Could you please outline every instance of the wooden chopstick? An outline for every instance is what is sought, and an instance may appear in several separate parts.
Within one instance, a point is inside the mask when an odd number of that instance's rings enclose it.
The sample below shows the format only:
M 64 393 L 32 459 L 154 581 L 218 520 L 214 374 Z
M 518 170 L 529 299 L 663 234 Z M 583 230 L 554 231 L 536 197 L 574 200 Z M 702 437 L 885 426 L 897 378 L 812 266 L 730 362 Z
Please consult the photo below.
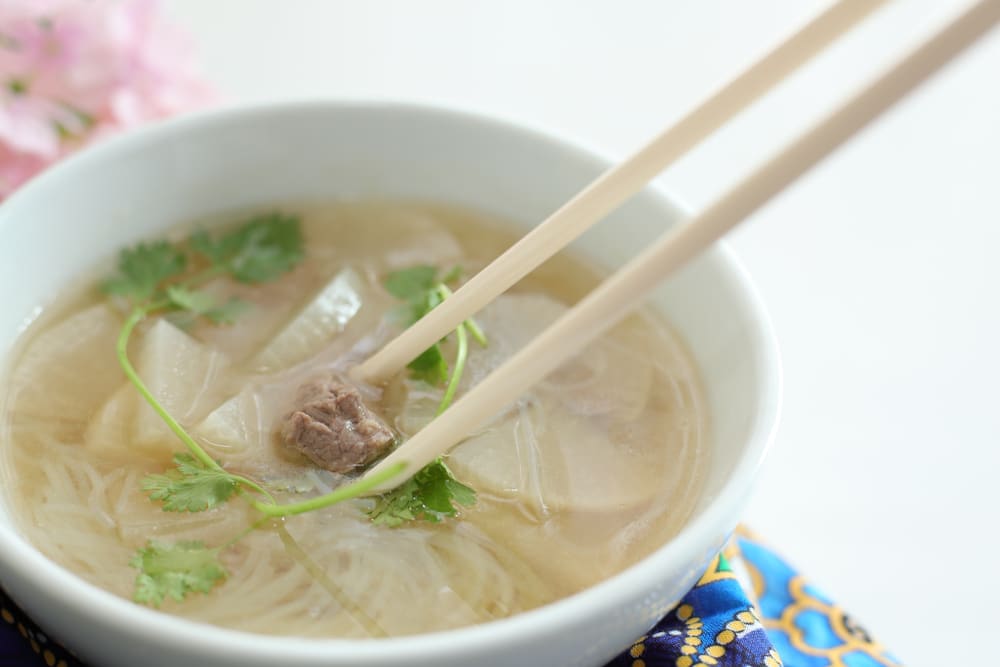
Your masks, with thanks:
M 519 352 L 485 378 L 456 403 L 369 471 L 368 475 L 405 462 L 404 474 L 373 490 L 379 492 L 391 488 L 463 439 L 527 390 L 622 319 L 664 278 L 691 259 L 794 181 L 990 29 L 1000 18 L 1000 0 L 980 0 L 850 99 L 805 132 L 688 223 L 668 232 L 656 243 L 620 269 Z
M 607 171 L 465 284 L 444 302 L 353 370 L 351 375 L 358 381 L 376 382 L 392 376 L 435 342 L 442 338 L 621 204 L 677 159 L 780 82 L 796 69 L 888 0 L 841 0 L 771 51 L 693 109 L 630 158 Z

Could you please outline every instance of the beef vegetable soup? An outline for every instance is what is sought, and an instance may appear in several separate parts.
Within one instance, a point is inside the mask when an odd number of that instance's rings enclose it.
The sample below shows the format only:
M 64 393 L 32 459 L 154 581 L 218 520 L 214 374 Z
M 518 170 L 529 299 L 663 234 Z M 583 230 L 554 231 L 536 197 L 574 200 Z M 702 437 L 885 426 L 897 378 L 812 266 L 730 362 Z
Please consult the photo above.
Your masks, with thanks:
M 163 239 L 138 244 L 56 301 L 25 331 L 2 386 L 0 434 L 5 492 L 21 532 L 45 555 L 101 588 L 186 618 L 252 632 L 319 637 L 387 637 L 441 630 L 507 617 L 569 595 L 623 570 L 671 538 L 687 520 L 695 504 L 708 454 L 705 407 L 696 370 L 677 336 L 656 313 L 638 311 L 538 385 L 450 452 L 386 495 L 367 497 L 358 477 L 529 341 L 597 283 L 601 273 L 580 258 L 558 255 L 379 387 L 349 381 L 349 370 L 438 303 L 515 240 L 509 226 L 485 215 L 441 205 L 400 201 L 292 206 L 179 226 Z

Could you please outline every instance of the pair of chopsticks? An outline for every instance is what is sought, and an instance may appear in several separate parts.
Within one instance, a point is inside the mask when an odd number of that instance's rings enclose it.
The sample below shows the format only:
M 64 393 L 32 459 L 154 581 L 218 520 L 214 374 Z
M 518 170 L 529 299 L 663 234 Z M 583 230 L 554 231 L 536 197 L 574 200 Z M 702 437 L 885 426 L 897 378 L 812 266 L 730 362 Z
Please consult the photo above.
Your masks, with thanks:
M 374 488 L 373 493 L 390 489 L 451 448 L 530 388 L 625 317 L 667 276 L 699 254 L 988 31 L 1000 18 L 1000 0 L 980 0 L 764 163 L 697 216 L 667 233 L 610 277 L 437 418 L 365 474 L 370 475 L 404 462 L 403 472 Z M 392 375 L 629 198 L 669 165 L 888 0 L 841 0 L 763 57 L 624 162 L 611 168 L 461 287 L 453 295 L 352 371 L 355 379 L 376 382 Z

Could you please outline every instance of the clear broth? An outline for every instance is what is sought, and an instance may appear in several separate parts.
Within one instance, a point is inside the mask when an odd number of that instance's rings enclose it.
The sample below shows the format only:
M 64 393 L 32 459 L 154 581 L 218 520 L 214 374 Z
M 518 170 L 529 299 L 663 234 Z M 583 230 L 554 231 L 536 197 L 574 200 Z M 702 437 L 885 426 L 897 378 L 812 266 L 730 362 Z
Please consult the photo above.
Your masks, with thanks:
M 359 500 L 260 527 L 222 553 L 230 577 L 210 593 L 164 604 L 163 611 L 195 620 L 258 633 L 320 637 L 388 637 L 448 629 L 510 616 L 580 591 L 635 563 L 674 536 L 693 511 L 707 462 L 707 422 L 698 374 L 683 344 L 659 316 L 644 310 L 610 332 L 601 343 L 556 373 L 454 451 L 449 460 L 458 477 L 478 490 L 478 504 L 439 524 L 417 521 L 394 529 L 373 525 L 363 512 L 372 501 Z M 109 402 L 129 392 L 113 352 L 122 316 L 97 293 L 95 282 L 52 303 L 23 335 L 9 372 L 0 424 L 4 487 L 20 530 L 43 554 L 94 584 L 130 600 L 136 573 L 128 564 L 132 554 L 148 540 L 199 539 L 210 545 L 225 544 L 256 520 L 247 503 L 235 498 L 222 508 L 197 514 L 166 513 L 141 493 L 142 476 L 163 471 L 181 444 L 168 438 L 136 453 L 107 444 L 129 438 Z M 309 249 L 302 265 L 275 283 L 258 288 L 220 285 L 257 305 L 243 320 L 228 328 L 197 327 L 188 333 L 209 348 L 224 350 L 225 367 L 181 422 L 193 430 L 225 399 L 243 390 L 253 397 L 285 395 L 285 390 L 316 369 L 348 364 L 397 331 L 390 313 L 396 304 L 378 285 L 388 271 L 414 264 L 461 265 L 468 277 L 515 241 L 510 225 L 479 213 L 443 205 L 407 202 L 362 202 L 278 207 L 300 214 Z M 463 389 L 478 380 L 544 322 L 532 319 L 535 305 L 546 319 L 557 304 L 572 304 L 599 282 L 602 272 L 575 257 L 561 253 L 515 287 L 502 304 L 479 315 L 492 347 L 472 350 Z M 308 359 L 287 369 L 260 369 L 258 352 L 345 266 L 353 267 L 367 285 L 361 315 Z M 321 492 L 326 479 L 272 450 L 273 425 L 265 424 L 246 451 L 236 452 L 217 442 L 212 454 L 240 470 L 268 478 L 281 502 Z M 382 412 L 404 437 L 426 422 L 439 394 L 403 374 L 383 388 Z M 277 404 L 256 415 L 263 424 L 287 407 Z M 131 350 L 137 355 L 152 326 L 144 326 Z M 182 225 L 170 235 L 181 238 L 192 225 Z M 134 421 L 133 407 L 117 411 Z M 237 215 L 200 224 L 225 224 Z

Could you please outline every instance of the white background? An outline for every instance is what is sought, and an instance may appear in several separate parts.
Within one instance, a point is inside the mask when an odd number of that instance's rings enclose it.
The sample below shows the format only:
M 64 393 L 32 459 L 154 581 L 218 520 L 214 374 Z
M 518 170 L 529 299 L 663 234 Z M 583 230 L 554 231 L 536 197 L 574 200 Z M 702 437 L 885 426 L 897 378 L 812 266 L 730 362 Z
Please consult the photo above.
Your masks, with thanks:
M 994 558 L 1000 434 L 1000 296 L 1000 265 L 995 258 L 1000 240 L 1000 34 L 994 35 L 753 218 L 732 239 L 767 301 L 783 349 L 786 399 L 780 434 L 745 520 L 849 610 L 909 665 L 988 664 L 997 631 L 998 580 Z M 421 101 L 477 110 L 553 131 L 616 158 L 625 156 L 769 45 L 829 3 L 823 0 L 548 0 L 471 1 L 171 0 L 168 11 L 196 38 L 206 73 L 232 102 L 325 96 Z M 899 0 L 686 161 L 662 175 L 661 182 L 694 208 L 704 206 L 739 174 L 966 2 L 962 0 Z

